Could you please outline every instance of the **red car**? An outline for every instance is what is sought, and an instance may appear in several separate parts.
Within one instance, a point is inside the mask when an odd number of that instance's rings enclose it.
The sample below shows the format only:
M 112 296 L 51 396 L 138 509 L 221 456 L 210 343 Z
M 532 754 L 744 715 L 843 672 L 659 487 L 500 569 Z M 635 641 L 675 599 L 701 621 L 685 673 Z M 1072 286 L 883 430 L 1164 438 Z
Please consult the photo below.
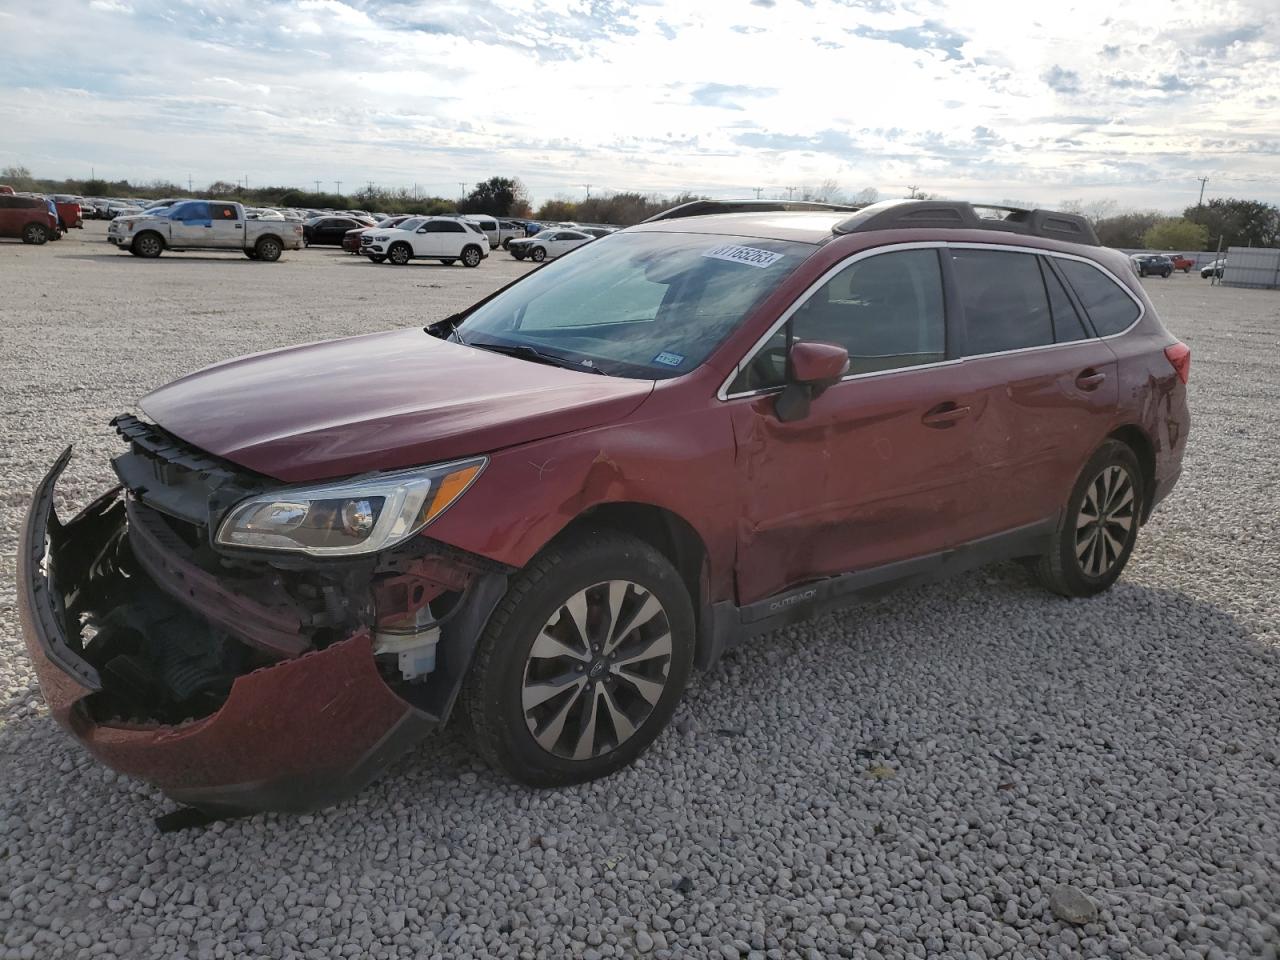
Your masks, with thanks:
M 357 789 L 457 712 L 466 714 L 479 755 L 526 784 L 563 785 L 605 775 L 634 760 L 668 722 L 690 674 L 747 637 L 843 604 L 1003 558 L 1024 558 L 1050 591 L 1081 598 L 1106 590 L 1122 573 L 1143 524 L 1178 480 L 1188 432 L 1189 349 L 1168 333 L 1122 255 L 1101 247 L 1081 217 L 1020 209 L 989 220 L 964 202 L 890 201 L 861 209 L 809 204 L 698 201 L 575 250 L 427 330 L 408 329 L 286 349 L 216 364 L 156 390 L 141 401 L 144 416 L 113 421 L 126 446 L 113 463 L 121 485 L 65 524 L 53 513 L 54 487 L 71 454 L 68 448 L 35 492 L 19 550 L 19 605 L 28 648 L 53 715 L 103 762 L 211 815 L 318 805 Z
M 49 203 L 45 198 L 0 194 L 0 237 L 17 238 L 28 244 L 42 244 L 61 235 L 57 219 L 50 210 Z
M 1179 254 L 1170 254 L 1169 256 L 1173 263 L 1174 269 L 1187 273 L 1196 265 L 1197 259 Z
M 66 196 L 53 196 L 49 198 L 54 202 L 57 211 L 59 228 L 65 232 L 73 228 L 83 228 L 82 208 L 74 198 Z

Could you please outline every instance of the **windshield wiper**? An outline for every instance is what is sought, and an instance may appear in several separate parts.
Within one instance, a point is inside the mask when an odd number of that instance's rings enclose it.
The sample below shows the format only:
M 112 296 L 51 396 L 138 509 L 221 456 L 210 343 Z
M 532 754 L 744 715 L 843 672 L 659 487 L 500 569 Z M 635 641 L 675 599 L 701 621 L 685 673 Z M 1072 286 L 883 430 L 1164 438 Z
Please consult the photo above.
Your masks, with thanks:
M 466 345 L 526 360 L 578 371 L 606 375 L 604 371 L 595 366 L 545 353 L 527 345 L 507 345 L 469 341 Z

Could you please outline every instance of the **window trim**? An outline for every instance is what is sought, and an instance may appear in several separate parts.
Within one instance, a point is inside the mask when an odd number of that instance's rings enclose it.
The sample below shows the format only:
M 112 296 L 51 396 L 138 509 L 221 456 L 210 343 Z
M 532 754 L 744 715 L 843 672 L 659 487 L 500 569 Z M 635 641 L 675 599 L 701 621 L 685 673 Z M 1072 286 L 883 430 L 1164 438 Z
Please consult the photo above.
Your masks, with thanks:
M 905 250 L 930 249 L 968 249 L 1004 251 L 1079 261 L 1096 269 L 1119 287 L 1138 307 L 1138 317 L 1122 331 L 1102 337 L 1098 336 L 1092 320 L 1082 303 L 1076 303 L 1092 335 L 1082 340 L 1059 342 L 965 357 L 951 357 L 942 361 L 846 375 L 839 382 L 931 369 L 995 357 L 1076 346 L 1094 340 L 1104 341 L 1129 334 L 1146 316 L 1146 305 L 1108 268 L 1087 257 L 1074 254 L 1019 245 L 937 240 L 892 244 L 862 250 L 833 265 L 802 292 L 767 330 L 743 355 L 720 385 L 715 397 L 723 402 L 776 393 L 785 388 L 780 386 L 760 388 L 752 391 L 728 393 L 730 385 L 763 347 L 820 288 L 851 264 L 876 255 Z M 943 278 L 944 312 L 947 327 L 946 342 L 948 352 L 958 347 L 952 327 L 954 322 L 947 285 L 947 265 L 944 258 Z M 1078 298 L 1075 290 L 1065 278 L 1061 278 L 1070 297 Z

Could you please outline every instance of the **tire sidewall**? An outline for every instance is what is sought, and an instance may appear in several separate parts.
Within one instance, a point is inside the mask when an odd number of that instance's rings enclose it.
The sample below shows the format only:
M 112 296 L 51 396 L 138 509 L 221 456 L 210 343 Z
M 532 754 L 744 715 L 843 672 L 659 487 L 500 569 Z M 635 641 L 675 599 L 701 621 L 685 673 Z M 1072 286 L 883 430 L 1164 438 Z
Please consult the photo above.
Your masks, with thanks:
M 547 256 L 545 249 L 536 246 L 530 254 L 530 258 L 535 262 L 541 262 L 545 260 Z
M 267 262 L 275 262 L 280 258 L 282 250 L 281 245 L 273 239 L 265 238 L 258 242 L 255 248 L 255 252 L 259 260 Z
M 596 542 L 588 538 L 566 548 L 553 548 L 560 557 L 551 573 L 539 579 L 521 596 L 513 613 L 496 629 L 491 666 L 478 693 L 491 722 L 499 764 L 520 780 L 533 786 L 556 786 L 605 776 L 632 762 L 647 748 L 667 724 L 680 699 L 692 669 L 695 637 L 695 627 L 691 601 L 678 573 L 654 549 L 632 538 L 605 537 Z M 528 729 L 521 703 L 524 674 L 529 652 L 542 627 L 571 595 L 594 584 L 616 579 L 629 579 L 653 593 L 665 609 L 671 629 L 673 650 L 666 687 L 658 703 L 634 735 L 615 750 L 592 760 L 572 762 L 544 751 Z
M 1137 458 L 1130 447 L 1117 441 L 1108 441 L 1092 457 L 1081 472 L 1069 498 L 1058 540 L 1058 560 L 1067 584 L 1074 596 L 1086 596 L 1098 593 L 1110 587 L 1119 577 L 1125 568 L 1134 548 L 1145 508 L 1145 483 Z M 1120 556 L 1108 571 L 1098 578 L 1087 576 L 1081 569 L 1076 553 L 1075 533 L 1077 518 L 1089 487 L 1103 470 L 1112 465 L 1120 466 L 1128 472 L 1135 496 L 1134 522 Z
M 412 253 L 406 244 L 401 243 L 393 246 L 388 252 L 388 261 L 395 265 L 406 265 L 412 257 Z M 400 254 L 403 254 L 403 259 L 397 259 Z
M 477 267 L 483 258 L 482 254 L 477 248 L 469 246 L 462 251 L 462 261 L 464 265 L 470 268 Z

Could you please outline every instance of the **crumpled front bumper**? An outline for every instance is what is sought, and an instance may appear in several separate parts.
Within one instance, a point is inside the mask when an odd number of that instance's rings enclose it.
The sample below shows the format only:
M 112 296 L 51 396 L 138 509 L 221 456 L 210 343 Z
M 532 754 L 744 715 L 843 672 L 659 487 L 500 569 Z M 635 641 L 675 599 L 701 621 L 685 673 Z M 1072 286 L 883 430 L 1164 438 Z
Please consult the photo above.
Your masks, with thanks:
M 215 814 L 243 813 L 266 809 L 298 811 L 322 806 L 360 790 L 395 758 L 421 740 L 439 721 L 398 697 L 377 674 L 370 635 L 363 631 L 316 651 L 241 675 L 235 680 L 227 700 L 214 714 L 180 724 L 94 722 L 87 700 L 103 688 L 104 679 L 79 650 L 78 629 L 67 614 L 68 602 L 83 585 L 76 581 L 102 550 L 103 533 L 113 522 L 111 511 L 122 507 L 114 490 L 64 526 L 53 508 L 54 487 L 70 456 L 69 447 L 38 487 L 25 522 L 19 547 L 18 604 L 25 640 L 44 697 L 55 719 L 107 766 L 156 785 L 173 799 Z

